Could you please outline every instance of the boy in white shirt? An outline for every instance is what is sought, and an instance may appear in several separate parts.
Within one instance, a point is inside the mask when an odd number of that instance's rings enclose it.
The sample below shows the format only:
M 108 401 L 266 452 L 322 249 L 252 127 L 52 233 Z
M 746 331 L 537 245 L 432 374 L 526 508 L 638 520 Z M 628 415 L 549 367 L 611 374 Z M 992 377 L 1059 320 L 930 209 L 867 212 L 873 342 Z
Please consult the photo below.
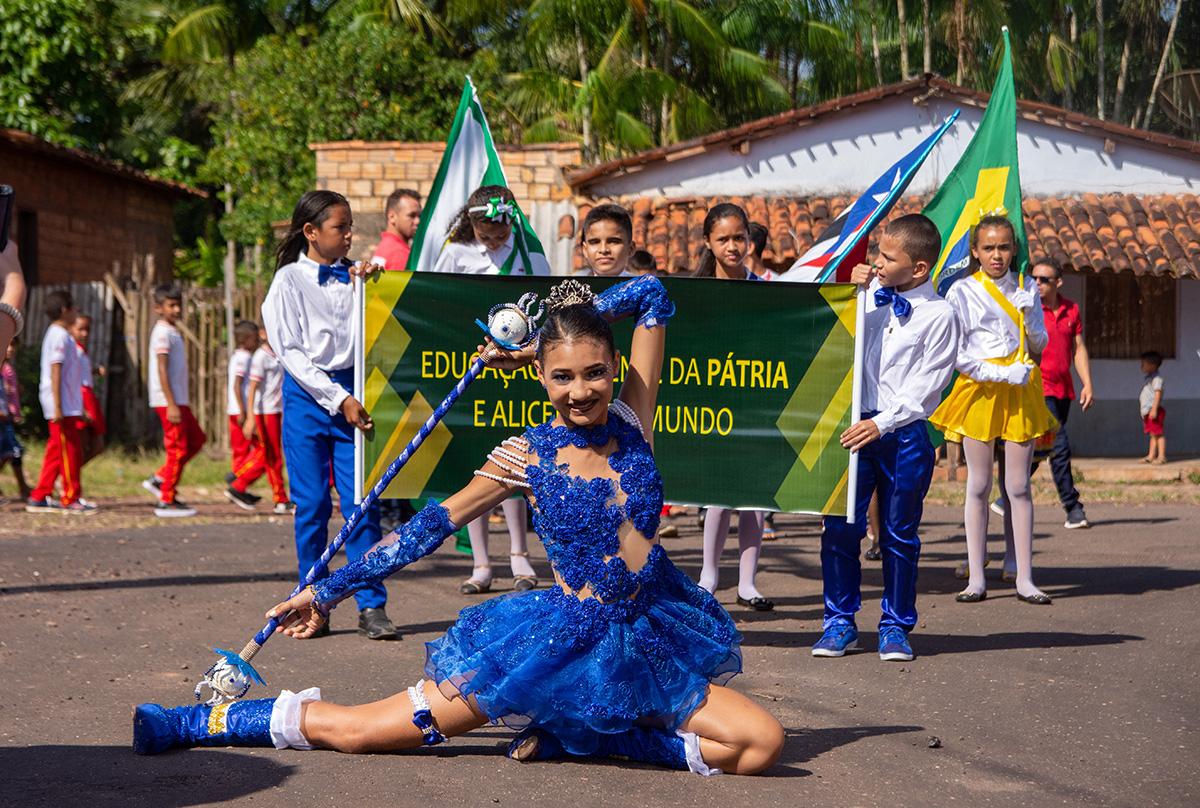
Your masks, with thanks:
M 867 293 L 862 376 L 862 419 L 841 434 L 841 445 L 859 454 L 855 523 L 849 525 L 844 517 L 824 517 L 821 552 L 825 603 L 823 636 L 812 648 L 813 657 L 839 657 L 858 646 L 855 616 L 861 605 L 860 543 L 866 532 L 868 506 L 877 491 L 882 529 L 878 538 L 883 564 L 884 590 L 879 627 L 879 656 L 884 661 L 911 660 L 914 656 L 906 635 L 918 622 L 915 604 L 920 519 L 935 463 L 925 419 L 938 407 L 941 393 L 953 374 L 959 341 L 958 323 L 951 305 L 937 295 L 929 276 L 941 250 L 940 233 L 930 219 L 916 213 L 893 220 L 883 232 L 874 266 L 860 265 L 853 270 L 852 281 L 861 285 L 871 282 Z
M 247 488 L 265 473 L 264 454 L 260 443 L 245 434 L 245 426 L 255 420 L 248 393 L 251 359 L 259 344 L 259 326 L 250 320 L 241 320 L 235 325 L 234 335 L 237 346 L 230 359 L 228 373 L 227 408 L 229 437 L 231 453 L 231 471 L 226 476 L 227 486 L 225 497 L 243 509 L 253 511 L 260 497 L 248 492 Z
M 154 306 L 158 319 L 150 333 L 149 404 L 161 421 L 166 458 L 163 466 L 143 483 L 143 487 L 157 498 L 156 516 L 163 518 L 194 516 L 196 511 L 177 499 L 176 490 L 185 465 L 201 450 L 207 438 L 189 407 L 189 385 L 185 342 L 176 325 L 182 314 L 182 292 L 176 284 L 161 284 L 154 289 Z
M 634 275 L 629 269 L 629 260 L 633 253 L 632 221 L 627 209 L 615 204 L 605 203 L 593 207 L 584 218 L 580 239 L 580 252 L 586 266 L 583 274 L 588 274 L 598 277 L 626 277 Z
M 262 448 L 265 471 L 272 490 L 275 514 L 293 514 L 296 506 L 289 499 L 283 479 L 282 420 L 282 394 L 283 372 L 282 366 L 267 340 L 263 329 L 260 333 L 261 344 L 252 357 L 249 372 L 249 384 L 246 399 L 255 416 L 247 419 L 243 429 L 246 440 L 257 440 Z
M 88 514 L 96 512 L 95 506 L 82 500 L 80 472 L 83 460 L 82 438 L 85 425 L 82 394 L 82 368 L 75 341 L 69 330 L 77 315 L 70 293 L 57 289 L 46 296 L 45 311 L 51 322 L 43 338 L 39 387 L 39 399 L 50 430 L 44 460 L 38 482 L 27 501 L 26 512 L 35 513 L 59 511 L 50 501 L 56 479 L 62 478 L 61 506 L 67 513 Z

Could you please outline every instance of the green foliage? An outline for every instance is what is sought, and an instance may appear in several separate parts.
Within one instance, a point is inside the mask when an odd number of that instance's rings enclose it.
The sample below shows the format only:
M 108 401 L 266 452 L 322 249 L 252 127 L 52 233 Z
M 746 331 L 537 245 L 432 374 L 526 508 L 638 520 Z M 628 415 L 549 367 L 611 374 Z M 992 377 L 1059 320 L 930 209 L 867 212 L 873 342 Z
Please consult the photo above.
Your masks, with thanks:
M 109 79 L 110 60 L 108 45 L 107 4 L 75 0 L 0 0 L 0 126 L 21 129 L 53 142 L 73 146 L 103 147 L 118 115 L 116 100 Z
M 388 23 L 366 20 L 351 29 L 331 29 L 311 42 L 296 34 L 268 36 L 238 58 L 232 77 L 212 91 L 228 94 L 232 102 L 219 107 L 213 118 L 213 145 L 198 177 L 215 186 L 229 179 L 233 184 L 237 203 L 234 213 L 222 220 L 222 232 L 244 244 L 269 239 L 269 222 L 287 218 L 300 195 L 313 187 L 315 164 L 308 143 L 343 140 L 435 140 L 443 137 L 453 117 L 468 64 L 436 55 L 427 43 Z M 484 91 L 496 81 L 483 63 L 475 63 L 472 77 Z

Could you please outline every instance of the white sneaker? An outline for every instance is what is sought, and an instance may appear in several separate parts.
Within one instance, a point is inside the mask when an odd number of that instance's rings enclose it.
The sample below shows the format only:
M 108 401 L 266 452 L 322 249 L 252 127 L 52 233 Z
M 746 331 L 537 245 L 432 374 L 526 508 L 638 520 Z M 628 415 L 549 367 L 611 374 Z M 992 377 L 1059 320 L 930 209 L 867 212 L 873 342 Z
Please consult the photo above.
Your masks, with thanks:
M 142 481 L 141 485 L 143 489 L 152 494 L 157 500 L 161 501 L 161 489 L 162 481 L 153 475 L 152 476 Z
M 1003 517 L 1006 512 L 1004 501 L 1000 498 L 996 498 L 990 505 L 990 510 L 999 516 Z
M 190 507 L 179 501 L 168 503 L 160 503 L 154 510 L 155 515 L 160 518 L 178 518 L 195 516 L 197 513 L 195 509 Z
M 291 515 L 295 513 L 296 507 L 295 503 L 289 500 L 285 502 L 275 503 L 273 509 L 273 513 L 277 515 Z

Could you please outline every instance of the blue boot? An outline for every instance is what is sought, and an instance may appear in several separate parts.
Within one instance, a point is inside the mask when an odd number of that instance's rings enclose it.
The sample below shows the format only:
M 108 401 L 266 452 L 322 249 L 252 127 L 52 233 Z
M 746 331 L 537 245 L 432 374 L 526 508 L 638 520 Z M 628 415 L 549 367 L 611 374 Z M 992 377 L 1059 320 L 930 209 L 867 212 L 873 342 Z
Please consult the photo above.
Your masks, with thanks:
M 145 755 L 157 754 L 171 749 L 198 746 L 274 746 L 270 734 L 270 719 L 275 699 L 257 699 L 213 706 L 202 705 L 167 708 L 151 703 L 141 704 L 134 710 L 133 749 L 135 753 Z
M 681 770 L 689 770 L 684 740 L 674 733 L 659 729 L 635 727 L 622 733 L 601 735 L 597 755 L 631 760 Z
M 560 759 L 569 756 L 555 736 L 545 730 L 533 727 L 529 727 L 521 732 L 510 744 L 507 751 L 507 756 L 511 759 L 521 762 L 530 762 Z

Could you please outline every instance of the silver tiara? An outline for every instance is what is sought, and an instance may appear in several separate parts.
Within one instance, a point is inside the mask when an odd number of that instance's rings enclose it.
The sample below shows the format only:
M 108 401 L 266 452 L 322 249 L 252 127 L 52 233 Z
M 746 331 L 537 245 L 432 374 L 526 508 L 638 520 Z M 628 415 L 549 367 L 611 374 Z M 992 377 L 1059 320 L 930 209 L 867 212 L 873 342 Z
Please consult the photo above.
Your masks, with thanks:
M 574 305 L 593 305 L 595 296 L 591 288 L 579 281 L 572 279 L 567 279 L 553 287 L 545 301 L 547 310 L 553 312 Z

